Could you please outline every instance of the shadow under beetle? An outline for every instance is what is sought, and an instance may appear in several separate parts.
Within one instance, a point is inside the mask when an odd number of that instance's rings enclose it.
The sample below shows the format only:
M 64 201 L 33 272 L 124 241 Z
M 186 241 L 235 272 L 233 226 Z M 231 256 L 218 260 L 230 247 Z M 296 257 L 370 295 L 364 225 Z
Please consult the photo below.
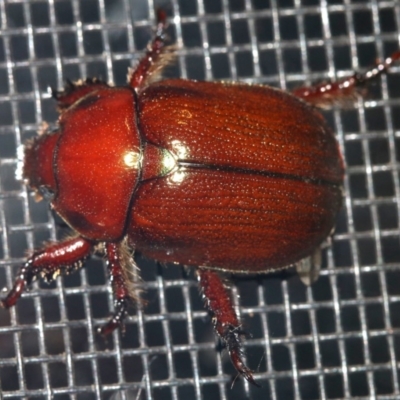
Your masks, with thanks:
M 113 87 L 95 78 L 68 84 L 63 91 L 52 91 L 60 112 L 56 132 L 44 132 L 25 147 L 23 177 L 32 189 L 50 199 L 51 208 L 77 233 L 73 236 L 35 251 L 20 270 L 13 287 L 1 304 L 7 308 L 14 305 L 26 287 L 38 276 L 50 281 L 59 275 L 81 267 L 85 259 L 99 248 L 105 252 L 115 301 L 115 311 L 108 323 L 99 330 L 106 335 L 123 324 L 129 300 L 135 297 L 132 275 L 136 269 L 131 253 L 138 252 L 161 263 L 169 262 L 196 267 L 200 286 L 216 332 L 226 346 L 234 367 L 245 379 L 256 385 L 253 372 L 244 364 L 241 346 L 242 327 L 233 307 L 228 291 L 217 271 L 236 273 L 263 273 L 295 264 L 311 256 L 331 232 L 341 204 L 344 167 L 337 143 L 332 132 L 315 106 L 321 106 L 354 95 L 357 87 L 386 70 L 400 56 L 397 52 L 362 75 L 357 74 L 337 82 L 299 88 L 291 94 L 265 86 L 234 83 L 214 83 L 175 79 L 159 80 L 162 69 L 172 60 L 173 49 L 165 46 L 166 15 L 159 9 L 156 34 L 145 55 L 129 75 L 127 87 Z

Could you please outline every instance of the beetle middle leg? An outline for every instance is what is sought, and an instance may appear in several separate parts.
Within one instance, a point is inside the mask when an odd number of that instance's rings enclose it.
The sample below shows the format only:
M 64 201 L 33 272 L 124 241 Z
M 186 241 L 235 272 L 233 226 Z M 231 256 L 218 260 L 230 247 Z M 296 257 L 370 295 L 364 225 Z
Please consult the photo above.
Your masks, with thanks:
M 246 380 L 255 385 L 259 386 L 255 381 L 253 375 L 253 371 L 248 368 L 244 363 L 243 358 L 243 353 L 241 343 L 241 337 L 244 333 L 233 307 L 231 299 L 218 273 L 207 269 L 199 268 L 198 274 L 201 291 L 206 301 L 206 306 L 212 315 L 212 320 L 215 331 L 222 340 L 226 346 L 232 362 L 235 368 Z
M 100 334 L 107 335 L 119 327 L 123 330 L 123 322 L 127 313 L 128 303 L 132 297 L 132 290 L 129 286 L 130 282 L 126 275 L 127 263 L 126 258 L 124 255 L 124 242 L 120 243 L 107 243 L 105 244 L 107 264 L 110 275 L 110 280 L 114 296 L 114 313 L 109 321 L 104 326 L 99 329 Z
M 383 73 L 386 73 L 393 63 L 400 60 L 400 51 L 396 51 L 382 62 L 377 62 L 375 66 L 363 73 L 356 73 L 350 77 L 331 82 L 326 82 L 306 87 L 300 87 L 291 92 L 296 96 L 301 98 L 304 100 L 317 106 L 328 106 L 339 101 L 354 97 L 356 90 Z
M 79 237 L 70 238 L 60 243 L 55 243 L 48 246 L 41 250 L 37 251 L 31 256 L 20 270 L 14 283 L 13 287 L 5 298 L 1 302 L 3 307 L 8 308 L 16 304 L 26 287 L 34 280 L 38 277 L 43 277 L 49 282 L 62 273 L 67 273 L 82 266 L 84 260 L 91 254 L 93 247 L 93 243 L 89 240 Z

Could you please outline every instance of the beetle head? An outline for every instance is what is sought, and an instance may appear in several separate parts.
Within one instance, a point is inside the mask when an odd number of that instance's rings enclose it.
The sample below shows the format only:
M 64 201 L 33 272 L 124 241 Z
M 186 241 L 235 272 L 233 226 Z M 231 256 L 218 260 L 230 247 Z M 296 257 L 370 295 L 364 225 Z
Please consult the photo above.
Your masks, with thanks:
M 52 197 L 56 189 L 56 184 L 53 169 L 54 153 L 59 135 L 58 131 L 53 133 L 45 133 L 38 137 L 37 137 L 25 146 L 22 174 L 24 181 L 36 192 L 38 201 L 43 197 Z

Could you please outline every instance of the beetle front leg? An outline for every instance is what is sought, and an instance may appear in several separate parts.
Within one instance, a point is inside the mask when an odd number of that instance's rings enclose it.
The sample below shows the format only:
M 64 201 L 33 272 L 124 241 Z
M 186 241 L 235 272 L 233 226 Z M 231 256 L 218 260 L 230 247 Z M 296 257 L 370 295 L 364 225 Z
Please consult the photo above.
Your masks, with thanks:
M 206 301 L 206 305 L 209 311 L 213 315 L 212 320 L 214 328 L 219 337 L 222 339 L 226 346 L 232 362 L 236 370 L 248 381 L 256 386 L 260 386 L 255 381 L 253 377 L 253 371 L 246 366 L 243 361 L 243 353 L 241 343 L 241 337 L 244 333 L 234 310 L 232 302 L 228 292 L 223 283 L 218 273 L 207 269 L 198 269 L 198 275 L 201 291 Z
M 383 73 L 386 73 L 393 63 L 400 59 L 400 51 L 397 51 L 387 58 L 382 62 L 377 62 L 376 65 L 371 68 L 364 73 L 357 73 L 347 78 L 341 79 L 335 82 L 327 82 L 307 87 L 299 87 L 292 92 L 294 95 L 308 102 L 321 107 L 334 103 L 343 99 L 347 99 L 353 97 L 359 87 L 365 85 L 368 81 L 372 80 Z
M 130 299 L 130 290 L 129 290 L 124 268 L 126 268 L 123 255 L 122 253 L 124 244 L 116 243 L 106 243 L 106 252 L 107 264 L 110 275 L 110 281 L 112 286 L 114 297 L 114 313 L 110 320 L 98 330 L 103 335 L 107 335 L 113 332 L 115 329 L 120 328 L 123 330 L 123 323 L 127 313 L 128 303 Z
M 53 280 L 57 276 L 62 273 L 67 273 L 82 266 L 83 261 L 89 256 L 93 248 L 93 243 L 90 241 L 81 237 L 74 237 L 59 243 L 55 243 L 48 246 L 41 250 L 37 251 L 31 256 L 20 270 L 12 288 L 6 297 L 1 302 L 3 307 L 8 308 L 14 305 L 21 296 L 26 286 L 38 277 L 42 277 L 49 281 Z
M 166 14 L 162 9 L 157 9 L 157 25 L 155 37 L 150 45 L 149 44 L 148 50 L 137 66 L 128 77 L 128 83 L 137 93 L 144 89 L 154 78 L 155 76 L 159 75 L 164 67 L 169 64 L 174 57 L 173 51 L 168 52 L 165 50 L 172 47 L 165 47 L 165 42 Z

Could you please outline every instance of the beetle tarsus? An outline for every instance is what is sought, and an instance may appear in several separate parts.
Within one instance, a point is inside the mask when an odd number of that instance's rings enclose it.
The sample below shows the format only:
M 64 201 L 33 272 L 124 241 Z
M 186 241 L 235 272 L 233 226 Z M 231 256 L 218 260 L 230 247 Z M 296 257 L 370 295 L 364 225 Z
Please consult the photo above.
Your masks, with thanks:
M 234 310 L 232 302 L 228 292 L 225 286 L 217 272 L 211 270 L 200 268 L 198 274 L 200 287 L 208 309 L 212 316 L 213 325 L 216 332 L 226 346 L 232 363 L 236 370 L 249 382 L 256 386 L 260 386 L 255 381 L 253 375 L 253 371 L 246 366 L 243 360 L 243 354 L 241 342 L 241 338 L 244 333 Z
M 12 288 L 7 295 L 5 299 L 1 300 L 1 306 L 7 309 L 15 305 L 18 300 L 21 296 L 26 286 L 28 286 L 31 282 L 33 277 L 32 270 L 32 259 L 29 259 L 20 270 Z
M 238 372 L 249 382 L 258 387 L 262 387 L 254 380 L 253 371 L 246 366 L 243 360 L 243 353 L 240 340 L 241 336 L 245 335 L 245 332 L 239 327 L 228 326 L 225 332 L 222 336 L 222 338 L 225 343 L 233 365 Z
M 142 90 L 150 83 L 155 80 L 156 76 L 159 76 L 164 67 L 169 64 L 174 57 L 173 53 L 167 51 L 165 46 L 167 19 L 165 11 L 161 9 L 156 10 L 157 21 L 157 25 L 155 37 L 148 47 L 148 50 L 134 70 L 128 77 L 128 81 L 130 86 L 135 89 L 136 93 Z
M 400 51 L 396 51 L 382 62 L 377 62 L 374 66 L 363 73 L 356 73 L 351 76 L 332 82 L 325 82 L 307 87 L 299 87 L 292 92 L 295 96 L 299 97 L 308 102 L 322 107 L 339 101 L 353 98 L 357 92 L 358 88 L 365 85 L 369 81 L 374 79 L 380 75 L 387 72 L 394 62 L 400 61 Z
M 127 314 L 127 311 L 129 298 L 123 298 L 121 299 L 117 299 L 114 304 L 115 311 L 111 319 L 104 325 L 97 330 L 101 335 L 106 336 L 110 334 L 116 329 L 120 328 L 122 334 L 125 331 L 124 320 Z
M 164 33 L 167 22 L 167 16 L 165 10 L 161 8 L 157 8 L 156 10 L 157 24 L 157 36 L 161 36 Z
M 0 303 L 4 308 L 8 308 L 16 304 L 16 303 L 21 296 L 25 288 L 35 279 L 40 276 L 50 281 L 62 273 L 68 273 L 74 269 L 80 268 L 84 259 L 89 256 L 92 249 L 92 243 L 85 239 L 79 237 L 76 237 L 65 240 L 64 242 L 52 244 L 39 251 L 35 252 L 28 260 L 20 270 L 12 288 L 7 295 Z
M 107 265 L 110 275 L 110 281 L 115 299 L 114 302 L 114 306 L 115 310 L 113 315 L 105 325 L 99 329 L 99 333 L 105 336 L 111 333 L 117 328 L 121 328 L 122 333 L 124 330 L 124 320 L 127 314 L 128 303 L 130 298 L 128 283 L 126 277 L 124 267 L 126 269 L 123 251 L 124 249 L 124 243 L 106 243 L 106 249 Z

